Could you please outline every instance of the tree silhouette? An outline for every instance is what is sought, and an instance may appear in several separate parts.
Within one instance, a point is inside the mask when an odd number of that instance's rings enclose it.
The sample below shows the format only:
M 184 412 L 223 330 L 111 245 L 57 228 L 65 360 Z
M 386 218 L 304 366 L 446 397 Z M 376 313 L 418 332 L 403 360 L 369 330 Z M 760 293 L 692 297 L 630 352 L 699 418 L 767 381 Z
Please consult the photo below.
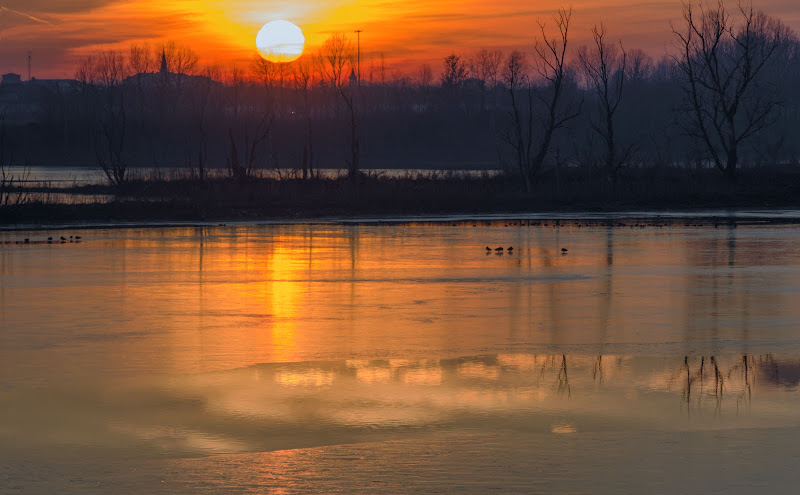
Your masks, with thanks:
M 98 164 L 111 184 L 120 185 L 125 181 L 128 166 L 126 148 L 128 118 L 126 108 L 126 99 L 122 82 L 129 74 L 126 59 L 121 53 L 111 50 L 102 50 L 95 55 L 85 58 L 78 67 L 75 76 L 83 85 L 88 104 L 92 106 L 95 114 L 95 155 Z
M 584 46 L 579 51 L 579 59 L 582 65 L 587 84 L 594 91 L 600 113 L 600 122 L 592 122 L 593 129 L 601 138 L 605 145 L 604 169 L 608 179 L 613 179 L 616 175 L 617 169 L 625 164 L 630 157 L 633 146 L 620 150 L 615 122 L 617 112 L 621 103 L 626 80 L 627 66 L 627 55 L 621 43 L 618 47 L 606 41 L 606 28 L 602 25 L 592 27 L 592 35 L 595 46 L 591 50 Z
M 504 81 L 510 92 L 512 109 L 512 130 L 504 136 L 515 151 L 519 170 L 526 189 L 530 193 L 533 184 L 550 152 L 555 133 L 580 114 L 581 105 L 565 95 L 567 78 L 567 49 L 571 16 L 571 10 L 560 9 L 554 16 L 557 33 L 554 37 L 548 38 L 546 23 L 538 22 L 541 37 L 537 37 L 534 46 L 534 52 L 531 65 L 535 76 L 538 76 L 538 86 L 527 80 L 524 58 L 520 53 L 514 53 L 508 58 L 503 72 Z M 538 125 L 539 130 L 537 146 L 534 146 L 534 97 L 538 103 L 539 112 Z M 517 95 L 520 88 L 527 99 L 525 103 L 520 101 Z
M 360 146 L 358 104 L 357 99 L 360 95 L 359 86 L 349 85 L 349 73 L 353 73 L 354 67 L 353 61 L 355 55 L 352 44 L 343 33 L 335 33 L 326 40 L 321 49 L 320 54 L 323 70 L 332 88 L 340 94 L 347 108 L 350 119 L 350 158 L 348 162 L 348 176 L 352 181 L 356 181 L 360 168 Z
M 787 37 L 787 29 L 779 20 L 755 11 L 749 3 L 738 5 L 738 22 L 732 19 L 722 0 L 715 5 L 700 4 L 696 9 L 690 2 L 683 6 L 683 25 L 680 30 L 672 27 L 681 51 L 677 59 L 683 78 L 682 82 L 685 95 L 685 109 L 691 117 L 688 133 L 701 141 L 716 167 L 734 183 L 736 177 L 742 143 L 760 131 L 775 123 L 781 100 L 776 91 L 768 87 L 771 83 L 762 76 L 773 56 Z
M 453 90 L 461 87 L 467 78 L 467 69 L 461 59 L 461 57 L 453 53 L 444 59 L 444 69 L 440 79 L 441 86 L 445 89 Z
M 481 99 L 481 109 L 485 109 L 486 105 L 486 92 L 487 88 L 494 89 L 497 85 L 499 81 L 500 67 L 503 61 L 503 53 L 499 50 L 489 50 L 484 48 L 477 51 L 468 61 L 471 75 L 480 81 Z
M 303 179 L 307 178 L 309 173 L 313 178 L 314 174 L 314 140 L 312 106 L 312 93 L 314 86 L 318 79 L 315 69 L 313 60 L 306 57 L 301 57 L 293 63 L 290 70 L 292 79 L 293 88 L 301 94 L 302 98 L 302 113 L 306 123 L 306 141 L 303 147 L 302 172 Z

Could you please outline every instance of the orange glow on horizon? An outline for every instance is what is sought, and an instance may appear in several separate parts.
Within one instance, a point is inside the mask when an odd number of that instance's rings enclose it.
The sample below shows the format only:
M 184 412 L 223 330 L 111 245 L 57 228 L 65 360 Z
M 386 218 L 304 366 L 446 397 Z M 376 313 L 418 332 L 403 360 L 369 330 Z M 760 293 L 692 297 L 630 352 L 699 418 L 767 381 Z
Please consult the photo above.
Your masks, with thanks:
M 40 2 L 24 12 L 4 7 L 0 14 L 0 59 L 9 64 L 0 70 L 23 73 L 27 50 L 34 52 L 34 77 L 71 77 L 78 59 L 99 49 L 127 49 L 131 43 L 178 41 L 193 48 L 200 56 L 202 63 L 226 66 L 248 64 L 257 54 L 254 42 L 258 30 L 267 22 L 284 19 L 298 25 L 306 36 L 306 53 L 314 53 L 332 33 L 347 33 L 355 40 L 354 30 L 361 29 L 362 69 L 381 64 L 381 54 L 387 71 L 413 72 L 423 63 L 428 63 L 438 72 L 441 59 L 452 52 L 466 56 L 481 48 L 498 49 L 529 48 L 538 30 L 537 20 L 548 21 L 556 9 L 567 4 L 553 0 L 534 6 L 521 0 L 500 0 L 489 4 L 476 0 L 414 0 L 392 3 L 381 0 L 350 0 L 294 2 L 286 0 L 255 1 L 251 0 L 180 0 L 168 2 L 149 0 L 97 0 L 86 5 L 65 6 Z M 680 4 L 665 3 L 660 0 L 576 0 L 572 5 L 571 43 L 575 49 L 588 40 L 590 26 L 605 22 L 611 37 L 622 39 L 627 47 L 644 49 L 656 58 L 664 55 L 672 38 L 669 22 L 680 20 Z M 782 20 L 795 29 L 800 29 L 800 11 L 780 0 L 762 0 L 756 7 Z

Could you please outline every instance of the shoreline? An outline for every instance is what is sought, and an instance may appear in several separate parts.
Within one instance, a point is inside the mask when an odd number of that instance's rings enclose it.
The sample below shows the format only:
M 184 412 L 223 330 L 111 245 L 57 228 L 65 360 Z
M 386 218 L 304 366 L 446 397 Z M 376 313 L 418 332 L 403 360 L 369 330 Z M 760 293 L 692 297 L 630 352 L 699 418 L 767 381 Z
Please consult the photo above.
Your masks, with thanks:
M 60 222 L 0 223 L 0 232 L 118 229 L 168 228 L 288 225 L 361 225 L 450 224 L 466 226 L 502 224 L 506 226 L 543 226 L 610 227 L 631 228 L 679 226 L 692 227 L 730 225 L 800 225 L 800 208 L 781 207 L 775 208 L 738 208 L 711 207 L 707 208 L 663 209 L 628 209 L 595 211 L 562 209 L 554 211 L 458 213 L 304 216 L 278 216 L 258 218 L 235 218 L 215 220 L 186 220 L 164 219 L 122 220 L 67 220 Z
M 68 188 L 0 187 L 0 229 L 47 228 L 81 225 L 91 226 L 144 225 L 213 225 L 221 223 L 307 223 L 399 221 L 425 221 L 481 220 L 485 218 L 553 220 L 567 218 L 589 221 L 620 216 L 643 217 L 650 223 L 653 217 L 737 217 L 739 211 L 755 211 L 766 220 L 800 224 L 800 171 L 784 169 L 744 170 L 735 184 L 713 171 L 656 170 L 630 169 L 610 183 L 592 175 L 592 170 L 566 170 L 559 176 L 545 175 L 527 192 L 513 175 L 486 176 L 418 174 L 408 170 L 404 176 L 384 177 L 361 174 L 352 179 L 346 177 L 273 180 L 255 177 L 199 179 L 191 177 L 154 177 L 135 179 L 116 186 L 99 184 Z

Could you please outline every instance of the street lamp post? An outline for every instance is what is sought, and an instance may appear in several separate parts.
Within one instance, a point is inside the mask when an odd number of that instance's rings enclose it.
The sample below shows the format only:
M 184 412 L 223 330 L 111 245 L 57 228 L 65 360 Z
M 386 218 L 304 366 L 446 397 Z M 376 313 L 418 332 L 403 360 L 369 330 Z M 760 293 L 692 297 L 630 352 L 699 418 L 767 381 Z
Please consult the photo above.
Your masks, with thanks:
M 359 87 L 361 83 L 360 60 L 360 33 L 363 31 L 359 29 L 354 32 L 357 34 L 357 83 Z

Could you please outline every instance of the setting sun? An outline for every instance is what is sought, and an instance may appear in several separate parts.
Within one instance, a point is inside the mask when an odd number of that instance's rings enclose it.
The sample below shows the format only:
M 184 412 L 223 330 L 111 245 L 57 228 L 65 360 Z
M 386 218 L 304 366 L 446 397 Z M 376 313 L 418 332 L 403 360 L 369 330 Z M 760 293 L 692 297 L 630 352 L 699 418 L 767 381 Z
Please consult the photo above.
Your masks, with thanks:
M 259 31 L 256 37 L 256 45 L 261 56 L 265 59 L 272 62 L 279 63 L 290 62 L 296 59 L 302 54 L 305 43 L 305 38 L 300 28 L 291 22 L 283 20 L 266 23 Z

